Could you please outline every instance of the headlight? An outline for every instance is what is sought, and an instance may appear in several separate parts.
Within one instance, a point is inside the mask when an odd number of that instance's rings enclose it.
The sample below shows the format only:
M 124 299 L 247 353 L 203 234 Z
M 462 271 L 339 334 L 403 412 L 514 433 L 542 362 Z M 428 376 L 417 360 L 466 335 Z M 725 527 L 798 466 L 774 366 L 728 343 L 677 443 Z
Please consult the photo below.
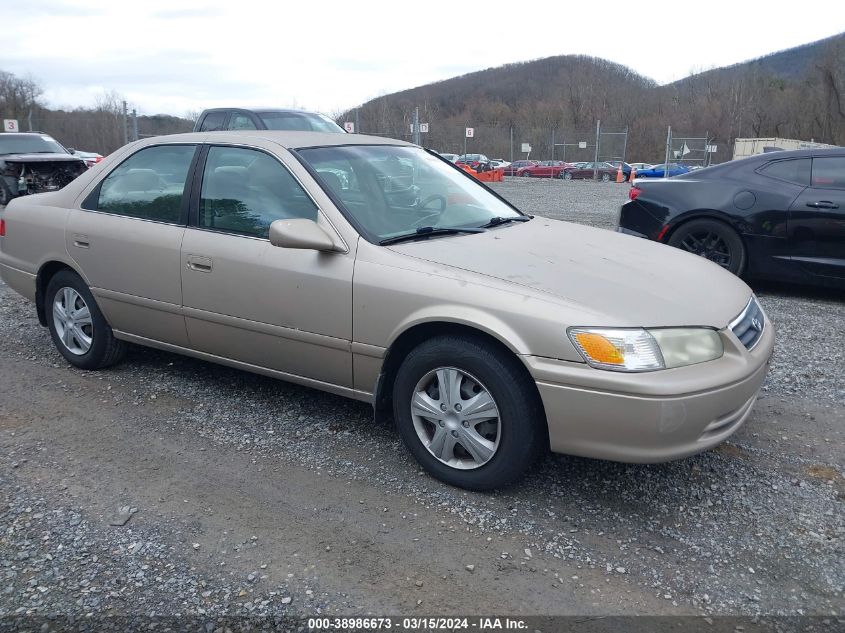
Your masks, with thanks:
M 570 328 L 568 332 L 569 337 L 589 365 L 597 368 L 618 371 L 637 372 L 679 367 L 717 359 L 723 355 L 723 346 L 718 332 L 704 328 L 665 328 L 648 330 L 644 329 Z

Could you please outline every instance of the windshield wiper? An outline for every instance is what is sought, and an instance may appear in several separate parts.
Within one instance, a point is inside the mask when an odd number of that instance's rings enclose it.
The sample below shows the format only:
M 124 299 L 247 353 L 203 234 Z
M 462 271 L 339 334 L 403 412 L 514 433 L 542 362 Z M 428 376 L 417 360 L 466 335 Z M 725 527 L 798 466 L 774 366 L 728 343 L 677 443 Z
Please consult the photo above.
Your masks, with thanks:
M 447 235 L 451 235 L 463 233 L 482 233 L 486 231 L 486 228 L 480 227 L 458 227 L 442 228 L 430 226 L 418 227 L 413 233 L 404 234 L 384 239 L 379 241 L 379 245 L 386 245 L 432 236 Z
M 504 224 L 512 222 L 526 222 L 533 218 L 530 216 L 499 217 L 499 216 L 491 218 L 489 222 L 483 225 L 479 228 L 490 228 Z

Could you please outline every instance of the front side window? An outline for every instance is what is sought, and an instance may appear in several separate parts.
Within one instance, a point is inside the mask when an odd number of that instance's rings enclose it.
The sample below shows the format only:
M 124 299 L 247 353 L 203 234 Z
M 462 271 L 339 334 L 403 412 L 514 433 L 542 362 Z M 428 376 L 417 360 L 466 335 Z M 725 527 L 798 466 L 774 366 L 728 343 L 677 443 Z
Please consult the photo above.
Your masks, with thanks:
M 317 172 L 324 187 L 340 201 L 356 225 L 362 228 L 366 238 L 377 241 L 413 233 L 418 230 L 482 227 L 496 217 L 507 218 L 520 217 L 519 213 L 474 180 L 453 167 L 419 148 L 381 145 L 362 145 L 301 149 L 298 154 Z
M 101 182 L 96 207 L 98 211 L 142 219 L 176 224 L 181 223 L 182 200 L 195 149 L 192 144 L 149 147 L 141 150 L 122 163 Z
M 812 182 L 813 186 L 826 188 L 845 189 L 845 156 L 837 156 L 835 157 L 819 157 L 813 158 L 812 167 Z
M 303 218 L 317 221 L 317 207 L 290 173 L 278 160 L 263 152 L 251 149 L 214 146 L 209 149 L 202 181 L 199 220 L 199 227 L 254 237 L 268 238 L 270 223 L 280 219 Z

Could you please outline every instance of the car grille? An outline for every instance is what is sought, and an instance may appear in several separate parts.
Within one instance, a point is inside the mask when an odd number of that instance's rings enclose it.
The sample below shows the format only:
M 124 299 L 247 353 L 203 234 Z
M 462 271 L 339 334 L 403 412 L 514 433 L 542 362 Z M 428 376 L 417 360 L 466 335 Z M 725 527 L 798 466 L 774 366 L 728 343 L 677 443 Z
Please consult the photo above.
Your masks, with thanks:
M 744 309 L 729 326 L 732 331 L 744 346 L 749 350 L 753 349 L 760 339 L 765 328 L 765 316 L 753 294 L 747 305 Z

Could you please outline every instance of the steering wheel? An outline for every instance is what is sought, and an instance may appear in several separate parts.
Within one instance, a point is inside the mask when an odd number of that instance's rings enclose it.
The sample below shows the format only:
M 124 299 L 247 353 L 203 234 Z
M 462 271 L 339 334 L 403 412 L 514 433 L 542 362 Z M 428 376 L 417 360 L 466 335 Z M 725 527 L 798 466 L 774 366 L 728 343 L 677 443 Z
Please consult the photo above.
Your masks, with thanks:
M 416 205 L 417 209 L 424 210 L 427 205 L 435 201 L 440 201 L 440 208 L 427 213 L 411 224 L 415 227 L 423 226 L 430 218 L 439 218 L 443 213 L 447 205 L 447 200 L 443 195 L 437 194 L 433 194 L 421 201 Z

